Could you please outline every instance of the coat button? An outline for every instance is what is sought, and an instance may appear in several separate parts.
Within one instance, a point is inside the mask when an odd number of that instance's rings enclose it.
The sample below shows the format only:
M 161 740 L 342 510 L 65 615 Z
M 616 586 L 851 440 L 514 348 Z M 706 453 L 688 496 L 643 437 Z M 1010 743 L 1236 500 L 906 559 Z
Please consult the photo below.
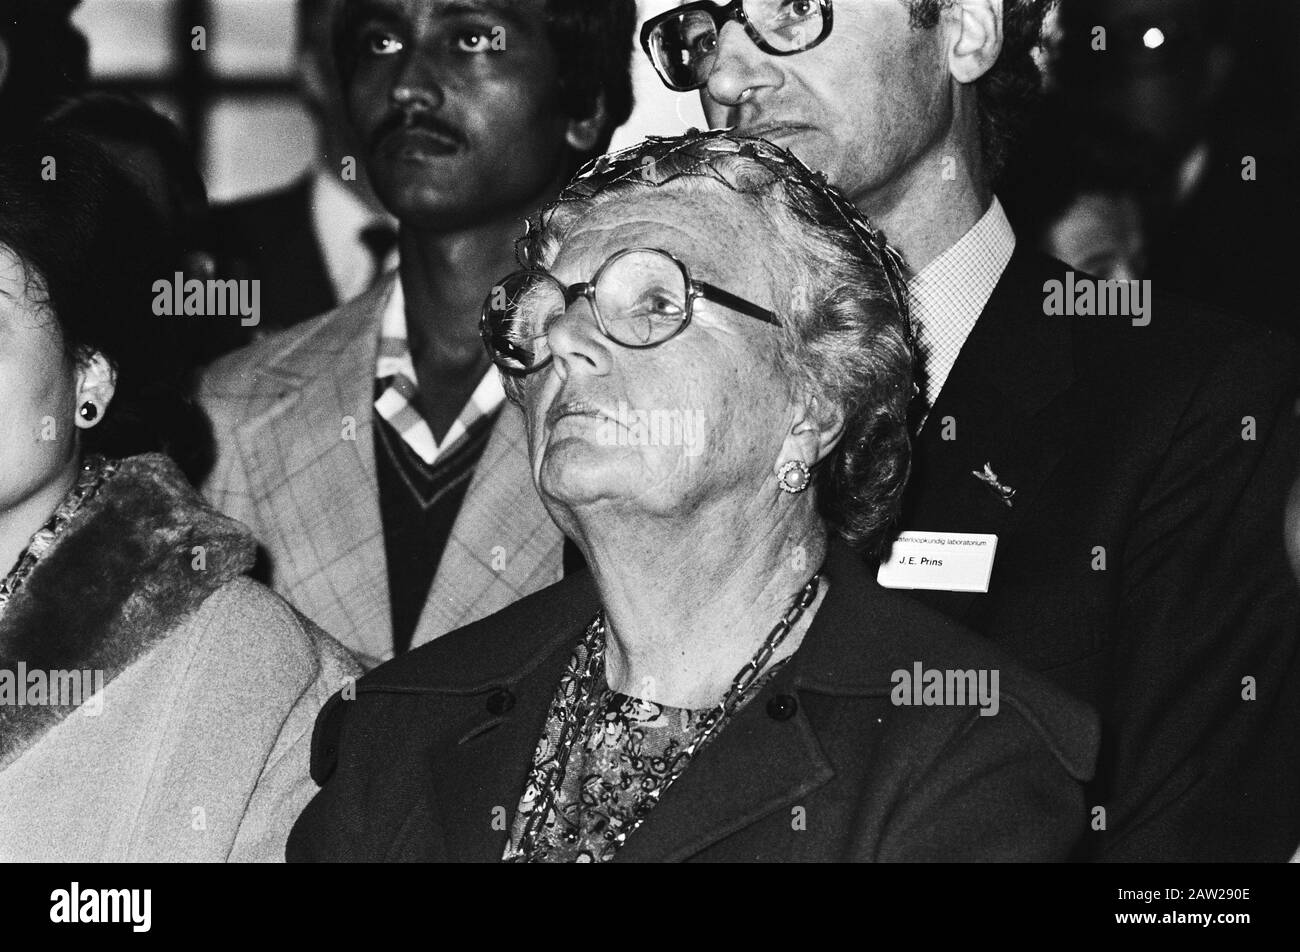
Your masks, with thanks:
M 510 711 L 515 705 L 516 701 L 514 695 L 508 690 L 504 688 L 499 688 L 490 695 L 487 701 L 487 711 L 493 715 L 502 715 Z
M 792 696 L 783 694 L 772 697 L 767 703 L 767 714 L 776 721 L 786 721 L 793 717 L 797 710 L 797 700 Z

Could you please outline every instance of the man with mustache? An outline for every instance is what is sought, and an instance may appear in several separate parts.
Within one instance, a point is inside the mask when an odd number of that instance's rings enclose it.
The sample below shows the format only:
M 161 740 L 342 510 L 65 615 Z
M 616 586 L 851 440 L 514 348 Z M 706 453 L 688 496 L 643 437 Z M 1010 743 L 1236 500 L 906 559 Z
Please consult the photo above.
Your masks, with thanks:
M 563 538 L 542 509 L 530 482 L 522 419 L 501 411 L 505 395 L 478 336 L 481 307 L 494 278 L 515 269 L 514 246 L 527 215 L 549 200 L 583 161 L 601 152 L 631 111 L 631 44 L 635 21 L 634 0 L 345 0 L 336 25 L 335 52 L 348 110 L 375 193 L 400 223 L 398 272 L 332 313 L 288 330 L 214 364 L 201 383 L 201 400 L 213 420 L 218 458 L 205 489 L 216 505 L 253 528 L 264 548 L 270 584 L 351 649 L 366 667 L 462 626 L 562 577 Z
M 1300 680 L 1297 663 L 1300 605 L 1282 545 L 1282 502 L 1300 451 L 1293 415 L 1297 366 L 1294 345 L 1277 334 L 1158 294 L 1145 315 L 1054 310 L 1050 292 L 1071 280 L 1063 265 L 1020 246 L 993 191 L 997 176 L 1041 83 L 1034 57 L 1048 0 L 705 0 L 681 5 L 647 23 L 642 42 L 665 83 L 679 92 L 699 88 L 710 124 L 769 138 L 823 171 L 881 227 L 910 265 L 910 301 L 923 365 L 913 472 L 901 528 L 997 537 L 995 556 L 967 577 L 886 579 L 1010 649 L 1100 710 L 1106 730 L 1089 832 L 1079 855 L 1110 860 L 1283 860 L 1300 843 Z M 1279 281 L 1283 275 L 1259 273 L 1233 279 Z

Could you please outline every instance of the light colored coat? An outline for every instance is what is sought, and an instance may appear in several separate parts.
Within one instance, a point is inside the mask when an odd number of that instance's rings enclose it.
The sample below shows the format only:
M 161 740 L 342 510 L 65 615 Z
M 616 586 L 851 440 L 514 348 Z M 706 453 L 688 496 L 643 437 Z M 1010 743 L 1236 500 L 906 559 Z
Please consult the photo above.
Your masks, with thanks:
M 216 362 L 200 380 L 200 401 L 212 421 L 218 461 L 202 488 L 214 506 L 250 526 L 267 554 L 270 585 L 344 644 L 368 668 L 393 656 L 392 617 L 373 436 L 375 372 L 382 314 L 397 277 L 393 273 L 366 294 L 321 317 L 292 328 Z M 563 537 L 544 510 L 532 484 L 522 413 L 508 404 L 501 411 L 476 470 L 443 553 L 413 639 L 414 647 L 479 619 L 560 579 L 563 573 Z
M 0 618 L 0 671 L 99 672 L 102 693 L 70 703 L 15 703 L 0 705 L 0 861 L 281 861 L 289 828 L 314 791 L 308 761 L 315 714 L 359 670 L 344 651 L 270 591 L 240 574 L 251 565 L 254 543 L 244 528 L 206 508 L 170 464 L 158 456 L 128 459 L 49 549 Z

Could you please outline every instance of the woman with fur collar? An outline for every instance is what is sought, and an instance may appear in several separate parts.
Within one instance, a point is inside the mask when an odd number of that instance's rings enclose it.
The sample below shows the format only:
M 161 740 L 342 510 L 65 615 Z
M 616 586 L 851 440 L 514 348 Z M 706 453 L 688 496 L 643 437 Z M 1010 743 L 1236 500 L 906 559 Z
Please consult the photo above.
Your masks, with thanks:
M 165 321 L 150 314 L 149 295 L 160 257 L 148 207 L 91 143 L 76 139 L 49 137 L 0 148 L 0 473 L 0 861 L 204 861 L 281 859 L 290 824 L 314 791 L 307 761 L 315 713 L 358 670 L 342 649 L 282 600 L 246 577 L 256 548 L 246 528 L 206 507 L 169 457 L 148 450 L 180 451 L 173 433 L 198 432 L 182 413 L 164 412 L 168 368 L 178 365 Z

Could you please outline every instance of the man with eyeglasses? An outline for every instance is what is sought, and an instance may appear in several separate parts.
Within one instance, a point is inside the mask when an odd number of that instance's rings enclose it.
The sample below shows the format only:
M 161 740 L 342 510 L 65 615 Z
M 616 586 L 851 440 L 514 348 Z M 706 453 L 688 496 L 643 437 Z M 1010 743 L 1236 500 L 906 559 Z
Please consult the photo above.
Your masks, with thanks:
M 399 222 L 399 270 L 330 314 L 291 328 L 216 363 L 201 383 L 201 401 L 213 419 L 218 461 L 204 488 L 216 506 L 252 527 L 266 551 L 266 572 L 273 587 L 348 647 L 367 668 L 469 623 L 562 578 L 565 546 L 531 486 L 522 420 L 502 410 L 505 392 L 478 336 L 482 302 L 495 279 L 516 267 L 514 252 L 522 221 L 551 199 L 579 166 L 602 152 L 630 112 L 635 4 L 624 0 L 344 0 L 333 36 L 345 104 L 377 196 Z
M 1300 448 L 1293 416 L 1297 362 L 1292 344 L 1259 328 L 1157 294 L 1144 316 L 1113 306 L 1124 288 L 1099 286 L 1018 244 L 993 188 L 1041 82 L 1033 55 L 1050 0 L 704 0 L 681 5 L 646 22 L 641 43 L 665 84 L 679 92 L 699 89 L 710 124 L 764 137 L 791 149 L 849 195 L 908 259 L 910 302 L 922 367 L 912 479 L 901 529 L 983 540 L 994 554 L 962 576 L 880 575 L 1001 644 L 1101 710 L 1107 735 L 1080 857 L 1114 860 L 1282 860 L 1300 843 L 1300 676 L 1297 666 L 1300 602 L 1282 550 L 1282 503 Z M 1070 308 L 1058 307 L 1066 287 L 1073 289 Z

